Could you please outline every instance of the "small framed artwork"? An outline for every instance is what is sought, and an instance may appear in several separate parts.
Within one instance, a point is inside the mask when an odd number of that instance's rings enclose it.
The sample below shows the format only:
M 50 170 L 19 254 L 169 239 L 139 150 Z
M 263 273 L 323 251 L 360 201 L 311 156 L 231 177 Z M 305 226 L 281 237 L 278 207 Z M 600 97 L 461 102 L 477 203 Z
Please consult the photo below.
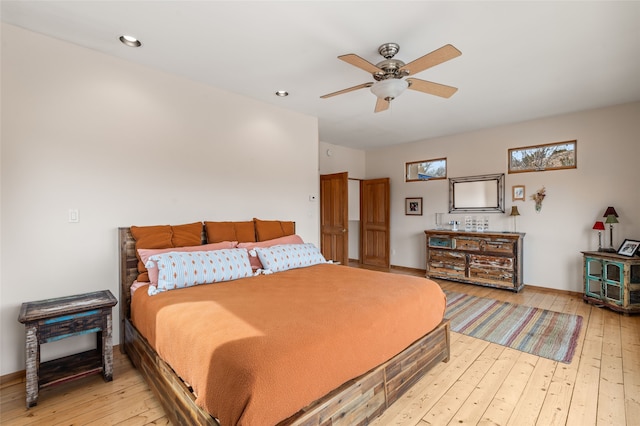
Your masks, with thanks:
M 525 199 L 525 186 L 521 185 L 515 185 L 513 186 L 512 187 L 512 197 L 513 201 L 521 200 L 524 201 Z
M 638 251 L 640 245 L 640 241 L 635 240 L 625 239 L 620 247 L 617 252 L 620 255 L 631 257 L 635 255 Z
M 417 215 L 422 216 L 422 197 L 415 197 L 411 198 L 405 198 L 405 215 Z

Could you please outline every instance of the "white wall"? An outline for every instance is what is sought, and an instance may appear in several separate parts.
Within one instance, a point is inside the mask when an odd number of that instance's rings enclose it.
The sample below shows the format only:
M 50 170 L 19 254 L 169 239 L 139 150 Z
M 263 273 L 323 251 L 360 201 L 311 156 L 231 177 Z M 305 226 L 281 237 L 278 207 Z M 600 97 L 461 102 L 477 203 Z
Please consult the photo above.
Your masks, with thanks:
M 246 220 L 251 218 L 293 220 L 303 240 L 319 244 L 319 204 L 309 201 L 309 195 L 319 195 L 317 118 L 288 111 L 7 25 L 2 23 L 1 243 L 0 308 L 0 375 L 24 369 L 24 327 L 16 320 L 22 302 L 107 289 L 119 298 L 117 227 L 133 225 L 178 224 L 206 220 Z M 45 358 L 76 349 L 64 342 L 45 350 Z M 80 223 L 67 223 L 68 209 L 79 209 Z M 118 307 L 114 309 L 114 341 L 119 342 Z M 84 346 L 91 341 L 75 341 L 71 345 Z
M 320 141 L 319 146 L 319 166 L 320 174 L 330 174 L 335 173 L 348 172 L 349 178 L 358 179 L 364 179 L 366 176 L 365 151 L 344 147 Z
M 517 231 L 526 233 L 524 241 L 524 284 L 580 292 L 582 288 L 582 259 L 580 251 L 597 249 L 597 233 L 591 229 L 596 220 L 601 220 L 607 206 L 615 206 L 620 223 L 614 227 L 614 245 L 616 250 L 625 238 L 640 239 L 640 192 L 637 185 L 637 169 L 640 156 L 640 102 L 542 119 L 468 133 L 394 146 L 366 152 L 366 178 L 391 177 L 391 264 L 424 269 L 426 264 L 424 230 L 435 227 L 435 212 L 444 212 L 445 221 L 464 220 L 464 214 L 448 214 L 448 181 L 404 182 L 403 169 L 404 162 L 447 157 L 448 178 L 496 173 L 506 173 L 506 214 L 489 214 L 491 230 L 512 231 L 513 219 L 507 215 L 513 204 L 517 205 L 521 214 L 517 219 Z M 507 174 L 507 149 L 512 148 L 564 141 L 577 139 L 577 169 L 513 174 Z M 404 201 L 405 197 L 423 197 L 423 216 L 404 216 Z M 544 186 L 547 193 L 541 212 L 536 214 L 530 195 Z M 526 201 L 511 201 L 512 185 L 525 185 Z M 608 228 L 605 241 L 609 246 Z

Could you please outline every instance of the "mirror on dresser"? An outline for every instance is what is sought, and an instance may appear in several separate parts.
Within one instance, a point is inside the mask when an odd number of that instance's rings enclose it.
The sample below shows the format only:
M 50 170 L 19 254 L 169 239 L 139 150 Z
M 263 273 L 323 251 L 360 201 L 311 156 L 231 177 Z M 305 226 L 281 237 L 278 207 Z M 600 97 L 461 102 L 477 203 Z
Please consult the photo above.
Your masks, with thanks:
M 449 178 L 449 213 L 468 213 L 485 212 L 483 213 L 497 212 L 504 213 L 504 207 L 505 189 L 504 182 L 505 176 L 503 172 L 500 174 L 491 174 L 465 177 Z

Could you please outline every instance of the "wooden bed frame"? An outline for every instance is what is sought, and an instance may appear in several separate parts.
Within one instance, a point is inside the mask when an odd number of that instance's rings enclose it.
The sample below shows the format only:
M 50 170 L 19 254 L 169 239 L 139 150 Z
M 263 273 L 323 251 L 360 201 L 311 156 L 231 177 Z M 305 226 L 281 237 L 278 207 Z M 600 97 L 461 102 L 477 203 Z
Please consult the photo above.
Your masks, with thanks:
M 301 410 L 293 416 L 281 422 L 279 426 L 304 425 L 367 424 L 381 414 L 398 399 L 435 365 L 449 360 L 450 346 L 450 329 L 448 320 L 443 320 L 436 329 L 419 339 L 398 355 L 366 373 L 348 382 Z M 120 285 L 121 351 L 128 355 L 162 405 L 168 418 L 176 425 L 219 425 L 216 419 L 195 404 L 195 397 L 191 390 L 161 358 L 140 334 L 130 321 L 131 286 L 138 274 L 134 240 L 129 228 L 119 228 L 120 266 Z

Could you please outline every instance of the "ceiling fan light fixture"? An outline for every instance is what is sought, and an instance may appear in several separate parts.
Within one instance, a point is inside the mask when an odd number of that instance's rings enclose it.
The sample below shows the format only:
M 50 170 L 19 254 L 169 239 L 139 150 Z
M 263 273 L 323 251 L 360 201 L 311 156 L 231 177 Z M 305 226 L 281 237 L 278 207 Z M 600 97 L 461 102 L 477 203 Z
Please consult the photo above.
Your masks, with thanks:
M 409 85 L 405 79 L 390 79 L 378 81 L 373 84 L 370 89 L 373 94 L 377 97 L 388 101 L 392 100 L 398 96 L 407 89 Z

